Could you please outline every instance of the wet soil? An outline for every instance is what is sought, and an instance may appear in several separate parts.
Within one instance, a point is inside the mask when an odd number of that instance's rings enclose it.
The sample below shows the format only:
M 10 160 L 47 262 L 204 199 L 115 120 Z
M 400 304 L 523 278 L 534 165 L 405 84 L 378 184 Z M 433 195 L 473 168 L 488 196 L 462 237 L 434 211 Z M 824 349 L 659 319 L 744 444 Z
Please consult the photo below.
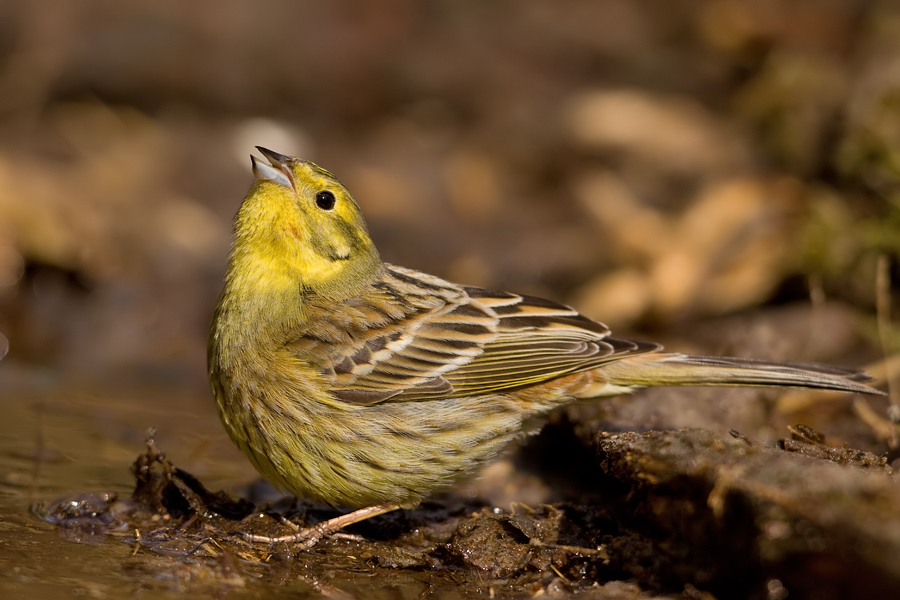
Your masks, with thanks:
M 451 493 L 418 508 L 369 519 L 304 550 L 289 542 L 260 543 L 247 541 L 246 534 L 278 537 L 338 514 L 291 498 L 259 503 L 211 492 L 194 476 L 172 464 L 149 437 L 146 450 L 131 466 L 137 484 L 131 494 L 103 493 L 80 494 L 34 508 L 37 515 L 56 526 L 64 540 L 93 544 L 116 539 L 139 557 L 148 553 L 169 557 L 169 562 L 150 561 L 141 568 L 158 576 L 176 569 L 188 590 L 204 579 L 226 587 L 302 581 L 330 597 L 389 597 L 362 592 L 360 579 L 376 590 L 417 589 L 427 597 L 443 597 L 438 590 L 454 589 L 457 596 L 513 598 L 537 594 L 603 598 L 673 596 L 691 590 L 728 598 L 821 597 L 889 597 L 900 592 L 900 572 L 893 559 L 900 547 L 900 489 L 885 458 L 857 449 L 828 447 L 817 432 L 799 425 L 792 436 L 770 447 L 736 433 L 725 437 L 703 430 L 608 433 L 597 423 L 553 425 L 542 442 L 578 450 L 578 455 L 555 453 L 554 459 L 577 461 L 577 480 L 591 482 L 576 499 L 532 506 L 491 507 Z

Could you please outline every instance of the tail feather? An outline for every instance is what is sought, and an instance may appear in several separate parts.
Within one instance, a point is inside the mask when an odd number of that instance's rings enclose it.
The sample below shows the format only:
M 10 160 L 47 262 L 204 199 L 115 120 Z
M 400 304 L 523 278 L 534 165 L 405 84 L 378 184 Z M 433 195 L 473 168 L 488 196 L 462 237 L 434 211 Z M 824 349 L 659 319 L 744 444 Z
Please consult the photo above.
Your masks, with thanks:
M 716 357 L 669 353 L 649 353 L 629 357 L 603 366 L 603 372 L 611 385 L 630 387 L 641 387 L 667 385 L 674 386 L 745 386 L 800 387 L 879 395 L 884 393 L 863 383 L 872 379 L 862 371 L 812 363 L 779 362 L 727 357 Z

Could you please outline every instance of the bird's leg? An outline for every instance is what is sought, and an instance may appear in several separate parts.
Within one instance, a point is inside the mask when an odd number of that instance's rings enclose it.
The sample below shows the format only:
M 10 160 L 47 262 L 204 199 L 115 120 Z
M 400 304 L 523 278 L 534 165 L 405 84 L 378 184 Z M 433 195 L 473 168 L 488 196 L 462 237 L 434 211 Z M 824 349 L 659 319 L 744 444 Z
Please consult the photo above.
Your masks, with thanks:
M 401 507 L 393 502 L 386 502 L 357 510 L 302 529 L 292 534 L 276 537 L 248 534 L 244 534 L 244 538 L 249 541 L 267 543 L 277 543 L 282 542 L 299 544 L 300 549 L 309 549 L 326 536 L 330 535 L 350 525 L 378 515 L 396 510 Z

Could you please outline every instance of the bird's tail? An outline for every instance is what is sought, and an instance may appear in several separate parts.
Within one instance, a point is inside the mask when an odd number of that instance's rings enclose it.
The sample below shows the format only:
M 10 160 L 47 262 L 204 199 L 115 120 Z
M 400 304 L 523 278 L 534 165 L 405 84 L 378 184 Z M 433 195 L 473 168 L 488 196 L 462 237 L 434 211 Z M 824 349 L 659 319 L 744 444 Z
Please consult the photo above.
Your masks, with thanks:
M 862 371 L 812 363 L 777 362 L 738 358 L 701 356 L 676 353 L 659 353 L 653 352 L 628 357 L 603 366 L 602 371 L 610 385 L 626 387 L 641 387 L 667 385 L 674 386 L 741 386 L 800 387 L 879 395 L 884 393 L 863 383 L 872 379 Z

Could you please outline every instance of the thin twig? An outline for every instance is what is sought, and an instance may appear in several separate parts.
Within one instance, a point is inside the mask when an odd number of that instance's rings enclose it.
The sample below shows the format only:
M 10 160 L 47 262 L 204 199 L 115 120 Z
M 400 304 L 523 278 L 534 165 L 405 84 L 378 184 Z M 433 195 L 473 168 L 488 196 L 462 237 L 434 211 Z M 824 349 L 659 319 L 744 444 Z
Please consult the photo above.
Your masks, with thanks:
M 882 352 L 885 357 L 890 356 L 890 335 L 891 327 L 890 262 L 886 254 L 880 254 L 877 261 L 876 280 L 876 318 Z M 890 361 L 885 361 L 887 390 L 892 408 L 895 413 L 900 407 L 900 401 L 893 392 L 893 366 Z M 900 434 L 895 426 L 889 441 L 890 448 L 895 449 L 900 445 Z

